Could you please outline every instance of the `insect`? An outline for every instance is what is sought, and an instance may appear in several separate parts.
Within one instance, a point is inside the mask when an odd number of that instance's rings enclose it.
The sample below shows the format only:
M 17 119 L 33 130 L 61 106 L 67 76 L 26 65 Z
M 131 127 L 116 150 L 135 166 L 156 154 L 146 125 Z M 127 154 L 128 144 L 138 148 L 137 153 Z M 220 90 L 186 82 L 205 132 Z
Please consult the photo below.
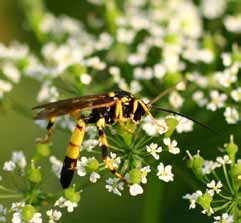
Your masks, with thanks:
M 71 98 L 37 106 L 32 109 L 39 110 L 34 119 L 39 120 L 48 119 L 49 121 L 47 127 L 47 138 L 41 143 L 49 143 L 52 134 L 52 130 L 56 117 L 68 114 L 74 117 L 78 121 L 72 134 L 66 153 L 61 173 L 60 180 L 63 188 L 69 187 L 75 171 L 80 152 L 80 147 L 83 141 L 85 130 L 85 126 L 89 124 L 95 124 L 97 128 L 102 150 L 102 158 L 107 168 L 118 178 L 128 184 L 127 180 L 120 174 L 117 171 L 109 161 L 108 156 L 108 143 L 105 131 L 105 125 L 130 120 L 137 124 L 141 120 L 143 116 L 148 115 L 152 120 L 154 124 L 161 128 L 166 128 L 158 123 L 151 114 L 150 109 L 155 109 L 183 116 L 212 131 L 209 127 L 195 120 L 190 117 L 167 109 L 154 107 L 152 105 L 153 102 L 159 99 L 161 95 L 155 98 L 152 102 L 148 104 L 141 100 L 136 98 L 130 93 L 126 91 L 121 90 L 108 93 L 93 95 Z M 85 110 L 89 110 L 90 112 L 87 116 L 80 113 Z

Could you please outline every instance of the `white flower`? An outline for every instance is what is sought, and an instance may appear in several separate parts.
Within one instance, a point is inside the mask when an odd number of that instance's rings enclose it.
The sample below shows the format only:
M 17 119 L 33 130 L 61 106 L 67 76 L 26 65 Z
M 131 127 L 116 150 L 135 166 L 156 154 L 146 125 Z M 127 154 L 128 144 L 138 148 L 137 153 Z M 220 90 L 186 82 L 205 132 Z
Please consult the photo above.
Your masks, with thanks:
M 25 205 L 25 202 L 15 202 L 17 203 L 12 203 L 11 208 L 11 210 L 18 212 L 20 212 Z
M 151 172 L 150 166 L 149 165 L 142 168 L 141 169 L 141 174 L 142 178 L 141 182 L 144 184 L 147 183 L 147 178 L 146 177 L 149 172 Z
M 136 196 L 143 193 L 143 188 L 138 184 L 134 184 L 130 186 L 129 191 L 132 196 Z
M 14 151 L 12 154 L 12 158 L 10 159 L 22 169 L 24 169 L 27 164 L 27 163 L 24 153 L 21 151 Z
M 177 154 L 181 152 L 180 151 L 179 147 L 177 147 L 177 142 L 178 141 L 174 140 L 172 142 L 170 138 L 164 138 L 163 140 L 164 144 L 168 147 L 168 151 L 173 154 Z
M 121 196 L 121 192 L 120 191 L 124 190 L 124 183 L 119 180 L 120 179 L 114 178 L 108 178 L 106 181 L 107 185 L 106 183 L 105 188 L 109 191 L 107 192 L 112 192 L 117 195 L 120 196 Z
M 87 158 L 83 156 L 80 161 L 78 159 L 76 168 L 77 170 L 77 174 L 80 176 L 85 176 L 87 173 L 85 168 L 88 163 L 88 158 Z
M 226 1 L 224 0 L 202 0 L 201 3 L 201 9 L 204 16 L 209 19 L 214 19 L 219 17 L 224 13 L 226 6 Z
M 211 110 L 212 111 L 216 111 L 217 108 L 220 108 L 224 106 L 224 105 L 225 100 L 226 102 L 227 96 L 226 94 L 221 94 L 217 91 L 216 90 L 212 90 L 210 93 L 211 100 L 207 105 L 207 109 Z
M 52 84 L 48 81 L 44 81 L 42 85 L 37 97 L 37 101 L 39 102 L 48 101 L 56 101 L 58 99 L 59 95 L 58 91 L 56 87 L 51 85 Z
M 60 207 L 61 208 L 66 207 L 64 205 L 65 201 L 68 201 L 63 197 L 62 196 L 55 202 L 54 206 Z
M 233 223 L 234 221 L 233 216 L 232 215 L 228 215 L 228 213 L 223 213 L 222 216 L 215 216 L 214 219 L 215 221 L 212 223 Z
M 172 172 L 172 167 L 171 165 L 167 165 L 166 168 L 163 163 L 160 163 L 157 168 L 158 170 L 157 176 L 158 176 L 160 180 L 162 180 L 166 182 L 172 181 L 174 180 L 173 178 L 174 176 Z
M 241 87 L 238 87 L 238 88 L 231 91 L 231 97 L 232 97 L 234 101 L 238 102 L 241 101 Z
M 177 92 L 175 91 L 171 93 L 169 97 L 169 101 L 171 105 L 175 108 L 180 108 L 183 104 L 184 100 L 183 97 Z
M 219 165 L 231 164 L 232 162 L 229 157 L 228 155 L 224 155 L 223 157 L 217 157 L 216 160 Z
M 202 169 L 202 173 L 206 175 L 207 174 L 209 174 L 219 166 L 219 164 L 217 164 L 217 162 L 206 160 L 205 159 Z
M 5 215 L 7 214 L 7 210 L 1 203 L 0 205 L 0 222 L 6 222 L 6 218 Z
M 42 218 L 41 213 L 38 212 L 34 213 L 34 214 L 33 218 L 28 222 L 30 223 L 42 223 Z
M 222 185 L 221 181 L 219 181 L 216 183 L 213 179 L 211 182 L 207 184 L 207 187 L 212 189 L 207 190 L 209 191 L 208 192 L 211 196 L 215 196 L 214 195 L 216 191 L 217 194 L 221 192 L 221 191 L 220 187 L 221 189 L 223 185 Z
M 199 91 L 195 91 L 192 96 L 192 99 L 201 107 L 202 107 L 207 104 L 207 100 L 204 96 L 204 93 L 202 91 L 198 90 Z
M 2 70 L 5 76 L 6 75 L 8 78 L 8 79 L 15 83 L 18 83 L 20 79 L 20 73 L 16 66 L 12 63 L 6 62 L 8 63 L 4 63 L 2 67 Z
M 22 223 L 22 216 L 20 212 L 15 212 L 13 215 L 12 219 L 12 223 Z
M 91 83 L 92 79 L 92 78 L 89 74 L 85 73 L 84 73 L 80 75 L 80 80 L 83 84 L 88 85 Z
M 241 15 L 239 14 L 235 15 L 237 16 L 226 16 L 224 20 L 224 24 L 227 30 L 231 32 L 237 33 L 241 33 Z
M 120 156 L 119 158 L 116 153 L 110 152 L 110 155 L 108 156 L 108 160 L 111 165 L 116 169 L 118 168 L 121 162 Z
M 54 206 L 56 206 L 60 208 L 62 208 L 67 207 L 67 211 L 69 212 L 73 212 L 74 208 L 78 206 L 79 205 L 75 202 L 73 202 L 64 198 L 65 197 L 61 197 L 55 202 Z
M 123 28 L 119 28 L 117 31 L 117 41 L 121 43 L 131 43 L 133 40 L 135 36 L 135 31 L 131 30 L 128 30 Z
M 147 153 L 148 151 L 157 161 L 159 158 L 159 154 L 156 153 L 161 153 L 162 151 L 162 147 L 160 146 L 157 145 L 159 144 L 152 143 L 151 144 L 146 146 Z
M 193 130 L 193 121 L 190 120 L 186 118 L 182 117 L 179 117 L 177 118 L 178 120 L 179 121 L 177 126 L 176 127 L 176 131 L 179 133 L 185 132 L 189 132 Z
M 94 57 L 92 57 L 86 60 L 86 65 L 93 68 L 97 70 L 101 70 L 105 69 L 106 65 L 104 62 L 101 62 L 100 58 L 96 56 Z
M 233 66 L 230 68 L 228 68 L 221 72 L 216 72 L 214 75 L 214 79 L 222 86 L 226 88 L 230 87 L 231 85 L 237 81 L 237 71 L 239 70 L 235 70 L 235 67 Z
M 12 219 L 12 223 L 25 223 L 25 222 L 22 217 L 22 213 L 20 212 L 15 212 L 13 215 Z M 35 214 L 34 212 L 33 218 L 29 221 L 27 222 L 30 223 L 42 223 L 42 220 L 41 213 L 37 212 Z
M 15 169 L 16 165 L 11 159 L 10 161 L 8 161 L 4 162 L 3 169 L 3 170 L 8 171 L 13 171 Z
M 47 222 L 51 223 L 55 223 L 55 221 L 59 220 L 61 218 L 62 214 L 60 211 L 52 209 L 51 209 L 46 212 L 46 213 L 49 218 L 49 221 Z
M 226 107 L 225 110 L 224 115 L 227 122 L 227 123 L 232 124 L 234 124 L 238 122 L 239 120 L 239 114 L 236 108 L 228 107 Z
M 164 78 L 163 77 L 165 74 L 165 69 L 162 64 L 155 64 L 154 69 L 154 76 L 158 79 Z
M 87 139 L 89 140 L 85 140 L 82 145 L 83 149 L 85 149 L 89 152 L 91 152 L 93 148 L 95 148 L 99 143 L 99 141 L 95 139 Z
M 4 93 L 7 92 L 11 91 L 12 89 L 12 84 L 6 81 L 0 79 L 0 98 L 2 98 Z
M 196 207 L 196 203 L 199 197 L 202 196 L 202 192 L 199 190 L 191 194 L 187 194 L 183 196 L 183 199 L 188 199 L 190 202 L 189 209 L 194 209 Z
M 134 95 L 135 94 L 141 91 L 142 89 L 142 87 L 139 81 L 135 80 L 133 80 L 132 82 L 131 80 L 130 87 L 130 93 L 131 91 Z
M 79 205 L 75 202 L 73 202 L 68 200 L 64 202 L 64 206 L 67 207 L 67 212 L 73 212 L 75 207 L 76 207 Z
M 59 178 L 60 178 L 60 174 L 62 169 L 63 163 L 63 162 L 59 160 L 54 156 L 50 156 L 49 160 L 51 164 L 51 168 L 55 175 Z
M 90 176 L 89 180 L 93 183 L 96 183 L 99 178 L 100 180 L 100 175 L 98 173 L 94 172 L 93 171 L 90 175 Z

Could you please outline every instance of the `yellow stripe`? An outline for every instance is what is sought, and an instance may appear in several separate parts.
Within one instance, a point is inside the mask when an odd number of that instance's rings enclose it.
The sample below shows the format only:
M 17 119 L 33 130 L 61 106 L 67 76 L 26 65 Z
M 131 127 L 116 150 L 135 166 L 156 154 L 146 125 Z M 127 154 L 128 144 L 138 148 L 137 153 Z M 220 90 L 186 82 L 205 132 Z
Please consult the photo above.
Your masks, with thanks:
M 84 131 L 85 124 L 83 120 L 79 120 L 74 130 L 71 137 L 69 146 L 67 148 L 66 156 L 67 156 L 72 159 L 78 159 L 80 152 L 80 146 L 82 143 L 84 136 Z M 77 127 L 78 124 L 79 127 Z M 78 128 L 81 127 L 81 129 Z

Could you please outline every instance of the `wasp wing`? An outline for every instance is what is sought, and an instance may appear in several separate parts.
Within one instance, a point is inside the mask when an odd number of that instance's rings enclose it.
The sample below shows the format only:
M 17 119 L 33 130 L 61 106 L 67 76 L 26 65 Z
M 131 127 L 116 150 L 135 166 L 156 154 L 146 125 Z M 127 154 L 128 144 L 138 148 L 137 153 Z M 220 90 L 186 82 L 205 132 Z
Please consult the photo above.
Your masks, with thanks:
M 107 95 L 109 94 L 101 94 L 97 95 L 94 95 L 79 97 L 62 100 L 50 103 L 37 106 L 32 109 L 36 110 L 34 109 L 38 109 L 40 110 L 33 119 L 39 120 L 43 119 L 47 119 L 51 117 L 54 117 L 63 115 L 68 114 L 75 111 L 79 111 L 91 109 L 111 106 L 115 104 L 115 100 L 112 98 Z

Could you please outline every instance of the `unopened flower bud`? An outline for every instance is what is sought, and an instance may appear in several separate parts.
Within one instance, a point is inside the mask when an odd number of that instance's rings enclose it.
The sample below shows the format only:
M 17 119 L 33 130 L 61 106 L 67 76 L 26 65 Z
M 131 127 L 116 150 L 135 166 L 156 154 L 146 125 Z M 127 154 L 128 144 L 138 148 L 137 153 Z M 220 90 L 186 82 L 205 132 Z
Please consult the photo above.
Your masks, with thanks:
M 178 124 L 179 123 L 177 119 L 173 118 L 167 118 L 165 121 L 168 127 L 168 131 L 165 133 L 165 137 L 170 137 L 173 133 L 174 132 L 176 127 Z
M 230 170 L 230 174 L 232 179 L 233 185 L 235 191 L 238 191 L 241 185 L 241 163 L 237 163 L 233 165 Z
M 77 204 L 80 200 L 80 192 L 75 191 L 75 188 L 71 187 L 64 190 L 64 195 L 66 199 L 71 201 L 72 202 L 76 202 Z
M 37 144 L 37 153 L 42 156 L 44 157 L 48 157 L 50 153 L 49 145 L 48 144 L 44 144 L 41 143 Z
M 235 163 L 235 160 L 236 154 L 238 151 L 238 146 L 234 143 L 233 136 L 232 134 L 230 137 L 230 141 L 229 143 L 225 145 L 225 147 L 230 159 L 232 162 L 232 164 L 231 165 Z
M 188 164 L 187 162 L 188 167 L 192 169 L 194 174 L 195 174 L 198 179 L 201 179 L 203 176 L 204 175 L 202 171 L 202 168 L 204 164 L 205 161 L 200 155 L 198 150 L 198 153 L 193 156 L 188 152 L 190 151 L 187 151 L 189 157 Z
M 141 183 L 142 177 L 142 173 L 140 169 L 132 169 L 132 171 L 131 169 L 129 173 L 130 181 L 130 182 L 134 184 L 138 184 Z
M 206 193 L 199 197 L 197 201 L 197 202 L 207 213 L 209 217 L 212 213 L 211 212 L 212 208 L 211 207 L 211 203 L 213 199 L 213 198 L 207 191 Z
M 26 174 L 28 180 L 33 183 L 40 183 L 42 180 L 42 175 L 40 169 L 41 168 L 36 168 L 33 162 L 32 163 L 31 167 L 27 169 Z
M 29 222 L 33 217 L 35 213 L 35 208 L 31 205 L 25 205 L 22 210 L 22 216 L 23 220 Z
M 87 166 L 86 167 L 87 172 L 91 173 L 95 171 L 99 168 L 99 164 L 98 159 L 97 161 L 94 157 L 94 159 L 90 159 L 88 162 Z

